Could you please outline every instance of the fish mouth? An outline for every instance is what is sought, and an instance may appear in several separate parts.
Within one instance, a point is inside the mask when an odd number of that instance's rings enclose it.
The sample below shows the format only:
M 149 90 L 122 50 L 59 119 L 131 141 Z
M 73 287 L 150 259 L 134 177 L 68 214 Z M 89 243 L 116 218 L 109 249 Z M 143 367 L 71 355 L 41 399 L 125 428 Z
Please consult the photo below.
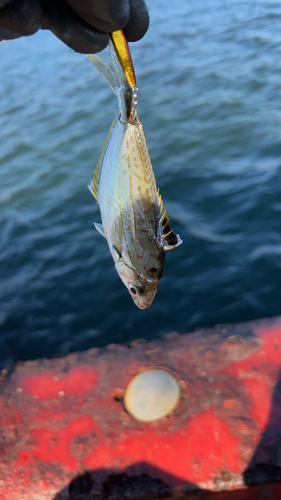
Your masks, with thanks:
M 157 286 L 155 286 L 147 290 L 145 294 L 136 296 L 137 295 L 131 295 L 132 298 L 135 304 L 138 308 L 143 310 L 149 308 L 154 300 L 155 296 L 157 292 Z
M 151 305 L 153 301 L 151 301 L 147 303 L 145 303 L 139 300 L 134 300 L 133 298 L 133 300 L 135 304 L 138 308 L 143 310 L 149 308 Z
M 138 308 L 143 310 L 149 307 L 150 307 L 151 304 L 147 305 L 145 305 L 142 303 L 134 301 Z

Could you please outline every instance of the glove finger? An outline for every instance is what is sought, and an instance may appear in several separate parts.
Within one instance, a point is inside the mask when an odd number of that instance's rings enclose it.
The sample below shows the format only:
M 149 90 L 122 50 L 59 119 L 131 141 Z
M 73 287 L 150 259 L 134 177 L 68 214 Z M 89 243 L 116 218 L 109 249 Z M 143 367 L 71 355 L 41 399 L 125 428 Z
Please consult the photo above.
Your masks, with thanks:
M 129 21 L 124 29 L 124 32 L 127 39 L 130 42 L 138 41 L 144 36 L 148 29 L 149 25 L 149 14 L 146 5 L 143 0 L 130 0 L 130 16 Z
M 123 29 L 129 19 L 130 9 L 129 0 L 67 0 L 68 2 L 73 8 L 85 21 L 98 30 L 108 33 L 119 29 Z
M 4 7 L 4 6 L 10 2 L 12 0 L 0 0 L 0 8 Z
M 10 2 L 0 10 L 0 25 L 2 29 L 7 30 L 7 37 L 9 32 L 17 34 L 19 36 L 25 36 L 34 34 L 41 26 L 43 16 L 43 12 L 40 3 L 36 0 L 14 0 Z
M 19 38 L 22 36 L 18 34 L 13 32 L 12 31 L 1 26 L 0 27 L 0 41 L 6 40 L 10 40 L 14 39 Z
M 47 0 L 43 5 L 44 15 L 42 28 L 51 30 L 61 41 L 77 52 L 84 53 L 95 53 L 104 49 L 107 45 L 109 41 L 109 36 L 96 30 L 78 16 L 75 12 L 67 3 L 62 0 L 59 2 L 55 0 Z

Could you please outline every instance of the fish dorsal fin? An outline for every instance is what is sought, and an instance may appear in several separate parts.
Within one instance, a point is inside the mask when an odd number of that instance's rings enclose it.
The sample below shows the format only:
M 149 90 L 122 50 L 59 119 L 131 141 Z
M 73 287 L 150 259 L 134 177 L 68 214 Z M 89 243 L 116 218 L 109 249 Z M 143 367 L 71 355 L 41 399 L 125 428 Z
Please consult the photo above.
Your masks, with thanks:
M 159 203 L 160 212 L 160 216 L 161 220 L 166 214 L 166 211 L 162 200 L 162 196 L 160 194 L 160 189 L 158 188 L 157 192 Z
M 182 240 L 178 234 L 175 234 L 171 229 L 167 234 L 162 236 L 163 240 L 163 247 L 164 251 L 168 251 L 173 249 L 177 247 L 182 244 L 183 241 Z
M 98 223 L 94 223 L 94 225 L 97 231 L 105 238 L 106 238 L 106 236 L 104 228 L 102 224 Z
M 162 232 L 161 237 L 164 251 L 168 251 L 173 249 L 179 246 L 182 242 L 182 241 L 179 235 L 175 234 L 170 228 L 169 223 L 169 219 L 166 212 L 159 189 L 158 190 L 158 194 L 160 209 L 160 214 L 161 234 Z
M 116 122 L 116 112 L 115 115 L 104 143 L 99 158 L 94 175 L 94 176 L 88 187 L 91 193 L 92 193 L 98 203 L 98 196 L 100 181 L 103 163 L 103 161 L 107 148 L 112 131 Z

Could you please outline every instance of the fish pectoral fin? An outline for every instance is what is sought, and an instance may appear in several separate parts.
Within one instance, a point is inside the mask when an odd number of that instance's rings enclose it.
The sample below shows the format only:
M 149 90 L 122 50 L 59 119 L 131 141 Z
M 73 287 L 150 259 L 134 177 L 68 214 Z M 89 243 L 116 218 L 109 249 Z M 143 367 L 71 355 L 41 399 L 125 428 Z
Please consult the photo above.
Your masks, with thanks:
M 104 228 L 102 224 L 98 223 L 94 223 L 94 225 L 97 231 L 105 238 L 106 238 L 106 236 Z
M 112 245 L 112 248 L 113 252 L 118 260 L 121 258 L 121 254 L 117 248 L 116 249 L 115 245 Z
M 115 254 L 119 256 L 117 257 L 120 258 L 122 254 L 122 220 L 120 214 L 118 214 L 115 218 L 112 225 L 111 234 L 112 248 Z

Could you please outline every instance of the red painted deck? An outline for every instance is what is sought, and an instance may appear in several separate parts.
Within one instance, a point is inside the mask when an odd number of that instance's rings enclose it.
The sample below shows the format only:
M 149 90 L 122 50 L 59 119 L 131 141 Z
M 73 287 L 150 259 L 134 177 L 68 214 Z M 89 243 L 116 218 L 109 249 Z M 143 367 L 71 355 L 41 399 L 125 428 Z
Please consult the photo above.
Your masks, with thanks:
M 272 483 L 281 479 L 281 318 L 244 324 L 223 326 L 184 335 L 173 333 L 153 342 L 135 341 L 130 346 L 111 345 L 104 349 L 95 349 L 52 360 L 45 359 L 22 363 L 2 371 L 0 382 L 0 500 L 68 500 L 101 498 L 108 499 L 181 497 L 182 493 L 194 490 L 231 490 L 261 483 Z M 141 369 L 154 366 L 168 368 L 178 375 L 183 384 L 183 397 L 171 416 L 152 423 L 139 423 L 126 413 L 120 395 L 133 376 Z M 259 488 L 215 495 L 216 500 L 281 499 L 280 483 Z M 200 493 L 200 499 L 213 499 L 213 495 Z

